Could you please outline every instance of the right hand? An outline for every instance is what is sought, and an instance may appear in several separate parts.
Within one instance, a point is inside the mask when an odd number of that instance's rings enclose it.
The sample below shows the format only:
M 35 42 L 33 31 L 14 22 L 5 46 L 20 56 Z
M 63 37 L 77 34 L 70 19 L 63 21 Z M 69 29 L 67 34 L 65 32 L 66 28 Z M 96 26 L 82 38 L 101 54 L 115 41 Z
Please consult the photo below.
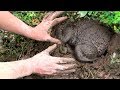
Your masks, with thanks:
M 52 42 L 57 44 L 61 44 L 61 41 L 57 39 L 50 36 L 51 31 L 53 26 L 55 26 L 57 24 L 62 22 L 67 19 L 66 15 L 65 17 L 62 17 L 56 18 L 64 12 L 65 11 L 57 11 L 55 12 L 50 12 L 47 14 L 46 15 L 43 19 L 41 23 L 35 27 L 30 29 L 28 34 L 27 37 L 29 37 L 35 40 L 42 41 L 47 41 Z
M 44 74 L 49 75 L 54 75 L 63 73 L 67 73 L 74 72 L 75 70 L 74 66 L 75 67 L 78 65 L 76 64 L 75 63 L 75 59 L 71 58 L 56 57 L 51 56 L 49 55 L 50 51 L 51 51 L 56 48 L 57 45 L 55 44 L 53 45 L 48 47 L 47 49 L 36 55 L 31 58 L 33 67 L 32 66 L 33 70 L 33 73 L 41 74 L 42 75 L 46 75 Z

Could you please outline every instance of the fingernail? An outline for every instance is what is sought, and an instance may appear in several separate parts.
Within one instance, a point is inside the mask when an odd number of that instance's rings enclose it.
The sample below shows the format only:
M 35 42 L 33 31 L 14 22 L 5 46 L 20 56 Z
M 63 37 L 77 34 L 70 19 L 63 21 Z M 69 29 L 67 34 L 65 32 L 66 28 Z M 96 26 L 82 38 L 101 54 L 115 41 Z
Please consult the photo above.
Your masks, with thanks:
M 66 15 L 65 18 L 68 18 Z
M 52 45 L 56 47 L 58 45 L 56 44 Z
M 58 43 L 59 44 L 61 44 L 60 40 Z

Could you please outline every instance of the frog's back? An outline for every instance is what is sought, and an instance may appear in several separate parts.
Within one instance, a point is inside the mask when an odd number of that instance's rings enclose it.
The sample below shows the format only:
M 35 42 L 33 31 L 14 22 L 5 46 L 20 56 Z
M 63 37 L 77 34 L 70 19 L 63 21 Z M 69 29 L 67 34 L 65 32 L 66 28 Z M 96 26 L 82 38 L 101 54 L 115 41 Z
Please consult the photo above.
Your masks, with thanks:
M 81 37 L 84 41 L 84 39 L 91 40 L 102 38 L 106 38 L 109 39 L 110 38 L 110 34 L 111 34 L 110 30 L 109 30 L 105 27 L 100 25 L 96 22 L 92 20 L 82 20 L 77 22 L 76 21 L 76 26 L 74 23 L 75 27 L 74 25 L 74 31 L 73 29 L 74 33 L 74 37 L 75 36 L 79 37 L 79 40 Z
M 94 44 L 94 45 L 98 50 L 100 53 L 107 48 L 108 45 L 112 35 L 112 31 L 111 33 L 110 30 L 107 30 L 109 29 L 99 24 L 95 21 L 91 20 L 84 20 L 76 22 L 76 27 L 75 25 L 73 32 L 74 30 L 74 36 L 76 36 L 76 42 L 74 43 L 79 44 L 77 43 L 81 44 L 86 43 L 90 43 Z

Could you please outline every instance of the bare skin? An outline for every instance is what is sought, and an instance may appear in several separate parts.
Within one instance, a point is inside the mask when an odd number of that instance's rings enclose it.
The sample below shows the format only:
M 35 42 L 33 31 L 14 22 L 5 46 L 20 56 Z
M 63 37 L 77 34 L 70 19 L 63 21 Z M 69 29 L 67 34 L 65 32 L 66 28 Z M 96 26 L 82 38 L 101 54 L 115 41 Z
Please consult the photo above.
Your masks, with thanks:
M 55 18 L 58 17 L 61 13 L 62 15 L 63 11 L 59 11 L 53 12 L 48 13 L 43 19 L 41 23 L 35 27 L 33 27 L 29 26 L 19 19 L 10 13 L 11 12 L 5 11 L 0 11 L 0 28 L 11 32 L 15 32 L 14 33 L 22 35 L 35 40 L 44 41 L 49 41 L 59 44 L 61 43 L 61 41 L 50 36 L 48 32 L 48 30 L 54 26 L 55 25 L 65 20 L 66 19 L 68 18 L 66 17 Z
M 31 58 L 24 60 L 15 61 L 9 62 L 0 62 L 0 78 L 3 79 L 14 79 L 30 75 L 33 73 L 39 74 L 42 75 L 52 75 L 60 73 L 58 70 L 61 70 L 67 73 L 73 72 L 76 70 L 72 68 L 75 67 L 76 67 L 75 60 L 73 58 L 69 58 L 55 57 L 50 56 L 49 53 L 51 51 L 58 45 L 55 44 L 49 47 L 45 50 L 40 53 L 39 53 Z M 73 64 L 70 64 L 71 63 Z
M 67 73 L 69 72 L 73 72 L 76 70 L 72 69 L 72 68 L 77 65 L 74 62 L 76 61 L 72 58 L 54 57 L 49 55 L 49 52 L 53 50 L 57 45 L 55 44 L 49 47 L 45 50 L 38 54 L 32 57 L 25 60 L 21 60 L 9 62 L 0 62 L 0 78 L 3 79 L 15 79 L 21 77 L 27 76 L 33 74 L 31 73 L 36 73 L 42 75 L 51 75 L 63 73 L 63 71 Z M 35 40 L 42 41 L 48 41 L 59 44 L 61 43 L 61 41 L 55 38 L 51 37 L 48 31 L 50 29 L 55 25 L 67 19 L 67 17 L 65 17 L 55 18 L 58 17 L 61 13 L 62 15 L 63 11 L 59 11 L 53 12 L 48 13 L 43 19 L 41 23 L 37 26 L 35 27 L 31 27 L 26 24 L 17 18 L 9 12 L 7 11 L 0 11 L 0 28 L 7 31 L 14 32 L 14 33 L 22 35 Z M 65 70 L 68 69 L 70 70 Z

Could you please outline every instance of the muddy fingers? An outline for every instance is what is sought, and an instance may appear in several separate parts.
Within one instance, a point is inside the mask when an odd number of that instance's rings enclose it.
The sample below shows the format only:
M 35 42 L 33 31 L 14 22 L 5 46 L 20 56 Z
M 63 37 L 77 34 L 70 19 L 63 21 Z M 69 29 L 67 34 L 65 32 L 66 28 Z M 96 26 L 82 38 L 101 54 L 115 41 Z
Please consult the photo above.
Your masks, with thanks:
M 61 41 L 58 39 L 54 38 L 50 36 L 50 37 L 46 40 L 57 44 L 61 44 Z
M 77 67 L 77 64 L 61 64 L 63 65 L 59 65 L 55 66 L 58 68 L 55 70 L 60 71 L 61 71 L 73 69 Z
M 57 47 L 57 44 L 55 44 L 53 45 L 48 47 L 48 48 L 43 51 L 44 52 L 48 54 Z
M 67 16 L 63 17 L 62 17 L 54 19 L 52 24 L 51 27 L 55 26 L 56 24 L 60 23 L 68 18 L 67 17 Z
M 43 19 L 44 20 L 53 20 L 54 19 L 63 13 L 65 11 L 54 11 L 56 12 L 52 11 L 50 12 L 48 12 Z
M 67 74 L 77 71 L 76 70 L 77 65 L 75 64 L 61 64 L 63 65 L 59 65 L 55 66 L 59 69 L 56 69 L 56 72 L 51 75 L 54 75 Z
M 53 13 L 53 11 L 50 12 L 49 12 L 44 16 L 43 20 L 48 20 L 48 19 Z
M 50 20 L 53 20 L 54 19 L 63 13 L 65 11 L 56 11 L 50 16 Z
M 76 71 L 76 69 L 70 69 L 72 70 L 68 70 L 60 71 L 58 72 L 53 74 L 53 75 L 57 75 L 68 74 L 72 73 Z
M 76 63 L 75 59 L 73 58 L 67 58 L 59 57 L 55 57 L 57 58 L 56 62 L 59 64 L 64 64 L 71 63 L 72 64 Z M 59 58 L 60 59 L 58 59 L 58 58 Z

